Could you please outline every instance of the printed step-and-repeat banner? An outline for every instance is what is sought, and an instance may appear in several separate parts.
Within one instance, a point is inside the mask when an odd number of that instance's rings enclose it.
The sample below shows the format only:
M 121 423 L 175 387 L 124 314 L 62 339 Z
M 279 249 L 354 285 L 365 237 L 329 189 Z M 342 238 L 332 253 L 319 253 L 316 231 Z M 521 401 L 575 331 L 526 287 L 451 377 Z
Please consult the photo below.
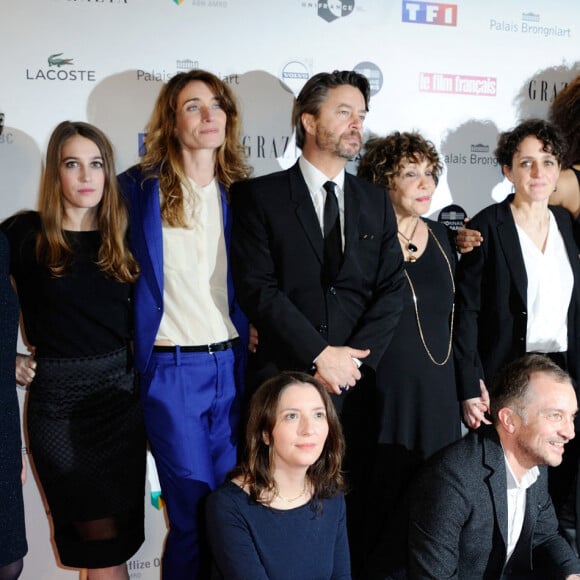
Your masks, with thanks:
M 322 70 L 355 69 L 369 77 L 373 93 L 365 134 L 384 135 L 394 130 L 419 130 L 437 145 L 446 167 L 434 198 L 433 213 L 454 202 L 471 214 L 504 197 L 509 190 L 493 157 L 497 135 L 527 116 L 546 116 L 552 97 L 580 72 L 580 13 L 574 0 L 481 1 L 463 0 L 447 3 L 400 0 L 16 0 L 5 0 L 1 6 L 0 61 L 0 114 L 5 126 L 0 141 L 0 219 L 22 208 L 35 208 L 43 156 L 51 130 L 63 119 L 90 121 L 105 131 L 115 145 L 119 172 L 138 161 L 143 131 L 162 83 L 178 72 L 196 68 L 209 69 L 230 84 L 239 99 L 243 116 L 243 141 L 256 176 L 290 166 L 298 156 L 290 121 L 292 100 L 309 77 Z M 25 560 L 24 580 L 76 578 L 76 572 L 57 567 L 45 511 L 34 477 L 29 473 L 25 494 L 29 554 Z M 129 564 L 131 578 L 157 579 L 166 527 L 164 515 L 150 500 L 148 486 L 145 543 Z M 22 408 L 26 392 L 18 391 Z

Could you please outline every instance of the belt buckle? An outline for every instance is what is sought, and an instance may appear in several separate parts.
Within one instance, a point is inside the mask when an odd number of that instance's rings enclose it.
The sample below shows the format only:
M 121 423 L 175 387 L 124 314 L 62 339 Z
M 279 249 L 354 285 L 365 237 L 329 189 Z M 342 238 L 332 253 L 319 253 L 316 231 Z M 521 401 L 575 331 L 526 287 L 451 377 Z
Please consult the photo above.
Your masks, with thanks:
M 210 343 L 212 344 L 208 344 L 207 350 L 208 354 L 212 354 L 218 351 L 214 350 L 215 347 L 218 346 L 218 343 Z

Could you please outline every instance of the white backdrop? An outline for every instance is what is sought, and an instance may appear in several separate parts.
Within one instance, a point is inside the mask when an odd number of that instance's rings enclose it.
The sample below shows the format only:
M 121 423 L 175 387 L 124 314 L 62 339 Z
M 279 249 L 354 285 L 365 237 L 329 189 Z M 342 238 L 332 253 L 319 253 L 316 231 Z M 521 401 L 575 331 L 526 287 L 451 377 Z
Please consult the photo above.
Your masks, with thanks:
M 24 207 L 35 207 L 42 158 L 50 132 L 62 119 L 87 120 L 103 129 L 115 144 L 119 172 L 138 160 L 139 140 L 162 82 L 178 71 L 201 67 L 213 71 L 231 84 L 241 103 L 244 123 L 244 142 L 256 176 L 291 165 L 297 156 L 289 120 L 293 97 L 311 75 L 321 71 L 355 68 L 370 78 L 374 92 L 365 132 L 383 135 L 394 130 L 419 130 L 435 142 L 445 159 L 446 168 L 434 199 L 433 212 L 454 201 L 471 214 L 506 195 L 507 188 L 492 157 L 497 134 L 529 115 L 544 116 L 555 93 L 580 72 L 580 17 L 575 0 L 456 0 L 455 4 L 392 0 L 3 0 L 1 8 L 0 59 L 0 112 L 5 115 L 5 132 L 0 138 L 0 219 Z M 31 476 L 24 488 L 29 552 L 25 560 L 24 580 L 74 579 L 76 573 L 57 567 L 51 545 L 48 523 L 35 481 Z M 159 559 L 165 528 L 164 516 L 146 500 L 146 543 L 130 563 L 131 578 L 158 579 Z

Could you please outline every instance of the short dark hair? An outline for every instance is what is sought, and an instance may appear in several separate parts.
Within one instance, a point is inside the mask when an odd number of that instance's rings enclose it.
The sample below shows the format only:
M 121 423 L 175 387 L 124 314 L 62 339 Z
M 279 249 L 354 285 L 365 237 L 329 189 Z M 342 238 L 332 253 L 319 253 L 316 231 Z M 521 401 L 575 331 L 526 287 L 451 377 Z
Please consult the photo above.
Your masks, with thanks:
M 345 85 L 350 85 L 360 90 L 364 98 L 366 112 L 369 108 L 370 92 L 370 85 L 368 79 L 363 75 L 354 71 L 340 71 L 336 70 L 331 73 L 325 72 L 319 73 L 310 78 L 304 86 L 295 100 L 292 113 L 292 123 L 295 129 L 297 146 L 302 149 L 304 145 L 306 133 L 302 124 L 301 118 L 304 113 L 311 114 L 317 116 L 320 110 L 322 103 L 326 100 L 329 90 Z
M 498 424 L 499 420 L 498 415 L 499 410 L 506 407 L 511 407 L 521 412 L 528 400 L 530 379 L 534 373 L 541 373 L 546 374 L 555 381 L 559 383 L 573 383 L 570 375 L 562 369 L 547 356 L 539 354 L 528 354 L 509 363 L 499 371 L 493 379 L 490 394 L 491 419 L 494 424 Z
M 495 156 L 500 166 L 507 166 L 511 168 L 514 155 L 523 140 L 530 136 L 535 137 L 544 144 L 543 150 L 554 155 L 561 165 L 564 160 L 567 149 L 566 141 L 562 133 L 556 126 L 549 122 L 541 119 L 528 119 L 510 130 L 500 134 L 495 152 Z
M 365 146 L 365 151 L 359 163 L 358 170 L 358 176 L 362 177 L 373 183 L 388 189 L 392 186 L 392 180 L 399 172 L 404 162 L 420 163 L 426 161 L 432 165 L 432 172 L 436 185 L 442 169 L 440 158 L 433 143 L 425 138 L 417 132 L 400 132 L 396 131 L 383 138 L 373 138 L 368 140 Z
M 265 493 L 277 491 L 270 462 L 271 447 L 266 444 L 264 437 L 269 441 L 273 441 L 273 431 L 276 423 L 279 400 L 284 390 L 293 385 L 307 384 L 313 386 L 321 396 L 325 409 L 328 426 L 328 434 L 322 453 L 316 462 L 308 468 L 307 477 L 313 489 L 313 496 L 315 500 L 332 497 L 345 488 L 341 468 L 345 446 L 342 430 L 333 402 L 321 383 L 308 374 L 297 372 L 283 372 L 269 379 L 258 388 L 252 397 L 246 431 L 244 456 L 241 463 L 229 475 L 230 479 L 238 477 L 244 480 L 252 499 L 259 501 Z
M 580 163 L 580 75 L 578 75 L 562 90 L 558 93 L 551 104 L 549 117 L 551 122 L 558 126 L 563 133 L 568 145 L 568 150 L 563 164 L 568 167 L 576 163 Z

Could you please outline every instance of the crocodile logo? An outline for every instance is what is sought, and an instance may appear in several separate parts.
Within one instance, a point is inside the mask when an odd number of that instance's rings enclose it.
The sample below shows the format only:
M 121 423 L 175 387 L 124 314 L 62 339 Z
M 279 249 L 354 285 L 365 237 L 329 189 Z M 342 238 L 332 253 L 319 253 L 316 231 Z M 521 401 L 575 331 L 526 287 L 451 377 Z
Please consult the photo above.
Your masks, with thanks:
M 63 53 L 59 53 L 53 54 L 48 57 L 48 65 L 53 66 L 60 67 L 64 65 L 73 65 L 73 59 L 60 58 Z

